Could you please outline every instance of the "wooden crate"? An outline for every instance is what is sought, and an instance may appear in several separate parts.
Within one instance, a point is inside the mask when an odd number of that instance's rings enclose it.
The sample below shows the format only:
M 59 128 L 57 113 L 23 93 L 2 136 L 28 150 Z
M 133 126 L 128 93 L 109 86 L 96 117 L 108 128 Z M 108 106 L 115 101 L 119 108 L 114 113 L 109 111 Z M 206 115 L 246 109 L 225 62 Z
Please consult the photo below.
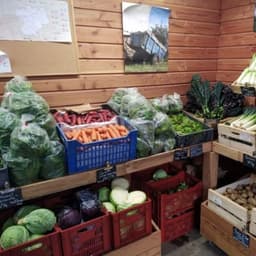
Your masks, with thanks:
M 208 205 L 209 209 L 210 209 L 227 220 L 235 226 L 242 230 L 246 230 L 248 231 L 250 219 L 251 219 L 251 211 L 248 211 L 247 209 L 236 203 L 227 197 L 222 195 L 226 190 L 226 188 L 230 187 L 231 188 L 236 188 L 238 184 L 239 185 L 250 184 L 255 181 L 255 177 L 251 176 L 250 178 L 243 179 L 228 185 L 215 190 L 213 189 L 209 189 L 208 194 Z
M 153 232 L 149 235 L 132 243 L 110 252 L 106 254 L 103 255 L 108 256 L 118 256 L 122 255 L 129 256 L 135 256 L 133 255 L 139 256 L 143 256 L 147 255 L 148 256 L 152 256 L 161 255 L 161 232 L 157 225 L 152 221 L 153 228 Z
M 249 243 L 249 247 L 245 247 L 241 242 L 233 238 L 233 233 L 234 225 L 229 221 L 223 218 L 209 208 L 208 202 L 204 202 L 201 206 L 201 215 L 200 222 L 201 220 L 200 230 L 201 234 L 208 240 L 212 242 L 229 255 L 236 256 L 256 256 L 256 238 L 248 233 L 244 233 L 249 237 L 250 242 Z
M 256 236 L 256 208 L 254 208 L 251 213 L 251 221 L 249 227 L 249 231 L 252 235 Z
M 238 128 L 234 128 L 227 125 L 223 123 L 219 123 L 221 124 L 218 124 L 218 140 L 220 143 L 232 148 L 236 149 L 253 156 L 256 155 L 256 133 L 243 130 Z

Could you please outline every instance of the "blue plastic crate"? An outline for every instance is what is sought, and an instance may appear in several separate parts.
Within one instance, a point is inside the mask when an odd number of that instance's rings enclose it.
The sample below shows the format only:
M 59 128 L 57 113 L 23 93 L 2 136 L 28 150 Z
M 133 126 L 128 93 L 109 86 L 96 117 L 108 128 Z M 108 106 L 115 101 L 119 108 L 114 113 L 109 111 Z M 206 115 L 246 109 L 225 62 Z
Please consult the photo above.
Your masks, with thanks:
M 100 168 L 106 166 L 107 162 L 111 165 L 113 165 L 134 159 L 136 158 L 137 131 L 137 130 L 126 121 L 122 118 L 118 116 L 117 119 L 117 123 L 125 126 L 129 131 L 128 135 L 124 137 L 113 139 L 104 140 L 95 142 L 82 144 L 78 141 L 74 140 L 68 140 L 65 136 L 62 128 L 64 124 L 59 124 L 57 128 L 62 141 L 65 147 L 68 170 L 70 174 Z

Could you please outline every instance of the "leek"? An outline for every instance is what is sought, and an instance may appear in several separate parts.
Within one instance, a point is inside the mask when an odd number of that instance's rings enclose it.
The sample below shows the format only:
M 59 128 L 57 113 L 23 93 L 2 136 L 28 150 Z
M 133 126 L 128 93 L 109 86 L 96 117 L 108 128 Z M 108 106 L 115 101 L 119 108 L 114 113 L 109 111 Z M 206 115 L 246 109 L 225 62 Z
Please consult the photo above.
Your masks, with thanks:
M 256 124 L 256 109 L 254 108 L 247 108 L 242 115 L 235 120 L 230 123 L 230 126 L 233 127 L 242 129 L 247 130 L 255 129 L 251 127 L 254 127 Z

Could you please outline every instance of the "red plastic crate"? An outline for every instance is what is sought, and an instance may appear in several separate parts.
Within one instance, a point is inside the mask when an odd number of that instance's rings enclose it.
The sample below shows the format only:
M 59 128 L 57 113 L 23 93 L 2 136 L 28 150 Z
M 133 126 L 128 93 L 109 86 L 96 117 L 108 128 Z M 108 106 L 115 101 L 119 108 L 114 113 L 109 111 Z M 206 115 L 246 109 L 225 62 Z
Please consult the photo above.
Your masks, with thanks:
M 152 214 L 151 200 L 148 198 L 146 202 L 116 213 L 112 214 L 113 236 L 114 247 L 115 249 L 137 240 L 147 235 L 151 234 L 152 230 L 151 218 Z
M 99 217 L 72 227 L 68 228 L 64 230 L 60 230 L 63 250 L 63 256 L 93 256 L 100 255 L 111 250 L 111 237 L 110 216 L 107 214 L 103 214 L 105 215 Z
M 187 233 L 193 229 L 195 220 L 195 215 L 194 210 L 189 210 L 191 211 L 182 214 L 169 220 L 164 222 L 164 224 L 161 229 L 161 234 L 162 242 L 171 241 L 176 239 L 183 235 L 187 234 Z
M 167 164 L 163 164 L 156 167 L 149 168 L 145 170 L 139 172 L 135 172 L 131 174 L 131 187 L 134 189 L 138 189 L 144 191 L 145 187 L 145 182 L 152 180 L 153 180 L 153 175 L 156 170 L 160 169 L 164 169 L 169 175 L 173 175 L 177 174 L 178 170 L 178 169 L 169 163 L 165 163 Z
M 0 254 L 2 256 L 62 256 L 62 249 L 60 237 L 60 233 L 59 233 L 56 228 L 54 231 L 48 234 L 46 234 L 39 238 L 10 248 L 6 250 L 1 249 Z M 30 246 L 34 246 L 33 250 Z
M 145 191 L 152 200 L 153 202 L 153 218 L 161 228 L 166 225 L 166 221 L 167 221 L 175 215 L 179 214 L 188 210 L 194 207 L 197 199 L 201 198 L 202 194 L 202 182 L 196 178 L 188 174 L 183 171 L 174 176 L 154 182 L 145 182 Z M 180 183 L 185 181 L 189 186 L 189 188 L 185 190 L 171 194 L 166 193 L 171 189 L 175 189 Z

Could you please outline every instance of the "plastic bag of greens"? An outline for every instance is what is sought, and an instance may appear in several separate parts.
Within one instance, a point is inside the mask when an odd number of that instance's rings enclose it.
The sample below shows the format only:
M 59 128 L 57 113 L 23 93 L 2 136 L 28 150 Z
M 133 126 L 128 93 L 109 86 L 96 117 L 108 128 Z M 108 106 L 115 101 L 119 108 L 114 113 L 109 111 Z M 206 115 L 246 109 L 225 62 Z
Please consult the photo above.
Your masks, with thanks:
M 48 114 L 45 116 L 40 116 L 35 119 L 35 121 L 41 128 L 45 129 L 51 141 L 52 140 L 58 140 L 58 137 L 56 129 L 56 123 L 54 117 L 53 118 L 52 114 Z
M 161 98 L 155 98 L 151 100 L 152 105 L 153 105 L 156 110 L 167 114 L 169 111 L 169 103 L 166 95 L 165 95 Z
M 138 119 L 149 120 L 153 120 L 156 111 L 152 105 L 149 100 L 147 100 L 144 96 L 140 95 L 136 96 L 138 97 L 135 97 L 129 102 L 128 107 L 128 114 L 131 119 Z
M 11 134 L 10 143 L 10 149 L 18 155 L 26 157 L 30 157 L 30 155 L 35 155 L 39 157 L 43 157 L 49 153 L 51 144 L 48 136 L 47 132 L 38 125 L 34 123 L 27 123 L 22 120 L 21 124 L 15 128 Z
M 165 142 L 164 141 L 160 139 L 156 139 L 153 144 L 153 148 L 152 149 L 151 154 L 155 154 L 160 153 L 164 151 L 164 146 Z
M 165 114 L 161 112 L 157 112 L 154 118 L 155 132 L 156 136 L 164 135 L 167 136 L 173 136 L 174 133 L 172 128 L 172 124 L 170 118 Z
M 40 159 L 36 157 L 31 154 L 29 157 L 25 158 L 21 156 L 17 155 L 17 153 L 16 152 L 8 151 L 7 153 L 3 155 L 3 159 L 7 164 L 11 183 L 16 186 L 21 186 L 29 184 L 34 182 L 38 180 L 39 176 L 40 164 Z
M 58 141 L 51 141 L 50 154 L 48 155 L 43 159 L 43 163 L 42 167 L 40 171 L 40 177 L 43 179 L 50 179 L 59 177 L 64 176 L 66 172 L 65 161 L 65 150 L 63 145 Z
M 150 155 L 151 154 L 151 150 L 152 148 L 147 142 L 140 138 L 137 138 L 136 153 L 137 158 L 145 157 Z
M 11 133 L 15 127 L 19 124 L 19 120 L 16 115 L 3 108 L 0 107 L 0 144 L 1 152 L 6 152 L 8 149 L 10 145 L 10 137 Z
M 147 142 L 150 147 L 152 147 L 155 139 L 154 123 L 152 121 L 146 120 L 135 119 L 131 119 L 130 122 L 137 130 L 138 132 L 138 137 Z
M 172 94 L 174 95 L 168 95 L 167 97 L 169 104 L 169 114 L 172 114 L 177 113 L 182 111 L 183 107 L 183 103 L 182 103 L 180 95 L 176 93 Z
M 168 138 L 162 138 L 163 141 L 164 139 L 164 151 L 169 151 L 175 148 L 176 142 L 175 137 L 170 137 Z
M 112 109 L 118 113 L 120 113 L 120 110 L 122 99 L 125 95 L 137 93 L 137 89 L 135 88 L 119 88 L 115 90 L 112 96 L 108 101 L 107 103 Z
M 120 115 L 125 116 L 129 116 L 129 105 L 130 101 L 132 101 L 135 97 L 139 97 L 140 95 L 137 90 L 130 90 L 129 93 L 129 94 L 123 96 L 121 101 L 120 110 Z M 129 89 L 134 89 L 135 88 L 131 88 Z
M 35 116 L 36 118 L 42 115 L 47 115 L 49 111 L 49 107 L 46 101 L 39 95 L 33 92 L 27 92 L 13 93 L 9 93 L 5 94 L 2 103 L 2 107 L 7 108 L 10 112 L 14 113 L 19 116 L 23 114 L 31 114 Z
M 16 93 L 28 91 L 33 91 L 32 87 L 32 83 L 26 80 L 26 78 L 21 76 L 15 76 L 15 77 L 6 83 L 5 88 L 5 93 L 12 92 L 16 92 Z

